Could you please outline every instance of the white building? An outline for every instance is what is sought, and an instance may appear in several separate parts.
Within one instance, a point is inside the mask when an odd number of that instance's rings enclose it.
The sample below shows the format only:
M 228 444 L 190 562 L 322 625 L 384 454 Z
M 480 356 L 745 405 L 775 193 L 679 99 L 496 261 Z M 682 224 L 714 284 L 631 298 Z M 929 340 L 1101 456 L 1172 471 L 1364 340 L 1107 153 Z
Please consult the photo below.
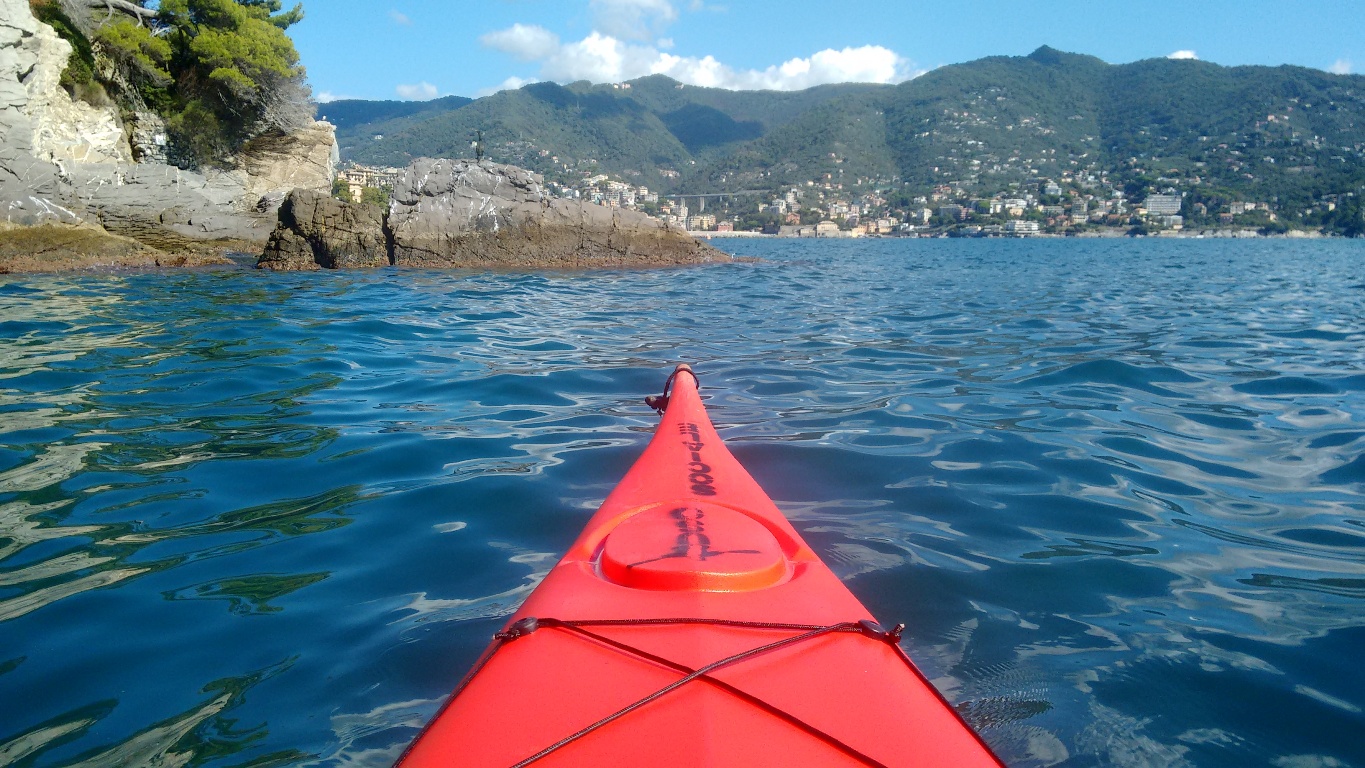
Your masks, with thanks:
M 1144 205 L 1149 215 L 1158 216 L 1180 215 L 1183 199 L 1183 195 L 1148 195 Z

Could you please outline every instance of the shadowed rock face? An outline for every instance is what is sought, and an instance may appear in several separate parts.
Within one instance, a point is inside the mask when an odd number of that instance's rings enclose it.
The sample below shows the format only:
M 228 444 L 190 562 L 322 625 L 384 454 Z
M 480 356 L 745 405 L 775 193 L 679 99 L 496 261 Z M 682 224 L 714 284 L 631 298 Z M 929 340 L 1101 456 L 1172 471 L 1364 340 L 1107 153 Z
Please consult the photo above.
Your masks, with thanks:
M 279 211 L 279 221 L 258 263 L 258 267 L 275 270 L 313 270 L 325 268 L 365 268 L 389 266 L 390 258 L 384 228 L 384 212 L 380 206 L 347 203 L 314 191 L 295 190 L 285 200 Z
M 388 224 L 393 244 L 393 260 L 396 265 L 441 267 L 558 268 L 592 268 L 662 266 L 729 261 L 729 256 L 642 213 L 551 197 L 544 192 L 540 177 L 520 168 L 488 162 L 421 159 L 411 164 L 393 194 Z

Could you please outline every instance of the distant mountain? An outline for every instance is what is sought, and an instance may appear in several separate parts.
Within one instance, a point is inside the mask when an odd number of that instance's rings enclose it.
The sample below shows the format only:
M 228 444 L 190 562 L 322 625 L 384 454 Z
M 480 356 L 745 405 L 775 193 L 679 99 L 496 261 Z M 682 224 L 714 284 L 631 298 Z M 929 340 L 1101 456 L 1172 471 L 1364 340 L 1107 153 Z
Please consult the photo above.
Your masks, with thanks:
M 1158 59 L 1120 65 L 1044 47 L 1025 57 L 993 57 L 937 69 L 898 86 L 832 85 L 795 92 L 741 92 L 685 86 L 660 75 L 616 85 L 538 83 L 473 101 L 451 98 L 418 104 L 395 102 L 332 102 L 319 110 L 336 124 L 344 158 L 371 164 L 401 165 L 418 156 L 471 157 L 470 141 L 482 129 L 488 156 L 568 180 L 592 170 L 668 192 L 764 189 L 808 182 L 857 187 L 899 185 L 926 190 L 941 184 L 985 194 L 1039 178 L 1108 178 L 1131 190 L 1172 188 L 1225 197 L 1290 200 L 1358 190 L 1365 181 L 1365 78 L 1296 67 L 1224 67 L 1203 61 Z
M 620 178 L 631 178 L 658 188 L 676 187 L 696 174 L 696 168 L 811 114 L 814 109 L 833 100 L 889 90 L 890 86 L 855 84 L 821 86 L 797 92 L 743 92 L 685 86 L 664 76 L 651 76 L 620 85 L 536 83 L 464 104 L 446 103 L 404 114 L 386 107 L 373 109 L 374 120 L 358 121 L 351 116 L 363 114 L 362 102 L 334 102 L 319 109 L 331 121 L 334 104 L 345 104 L 347 125 L 338 125 L 338 137 L 344 159 L 370 164 L 402 166 L 421 156 L 469 157 L 475 132 L 482 130 L 489 156 L 549 173 L 595 169 Z M 542 149 L 560 162 L 540 156 Z
M 1084 168 L 1154 186 L 1197 182 L 1201 188 L 1219 188 L 1261 198 L 1310 189 L 1323 193 L 1356 189 L 1365 178 L 1365 77 L 1336 75 L 1300 67 L 1226 67 L 1194 60 L 1157 59 L 1112 66 L 1097 59 L 1043 48 L 1024 58 L 994 57 L 940 69 L 897 87 L 885 105 L 889 146 L 904 180 L 921 185 L 959 179 L 987 187 L 1024 177 L 1055 177 Z
M 348 145 L 353 147 L 377 134 L 382 134 L 384 128 L 397 121 L 421 119 L 453 111 L 471 103 L 473 99 L 457 96 L 450 96 L 428 101 L 375 101 L 347 99 L 318 104 L 317 117 L 336 125 L 338 141 L 344 154 Z

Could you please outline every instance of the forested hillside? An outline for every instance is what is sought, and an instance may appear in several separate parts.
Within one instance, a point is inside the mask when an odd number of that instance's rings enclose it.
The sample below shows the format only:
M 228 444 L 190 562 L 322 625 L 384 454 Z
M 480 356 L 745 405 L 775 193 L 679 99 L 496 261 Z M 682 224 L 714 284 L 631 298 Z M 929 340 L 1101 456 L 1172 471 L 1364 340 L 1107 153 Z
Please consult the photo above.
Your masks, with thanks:
M 368 138 L 384 125 L 406 119 L 428 117 L 455 110 L 472 102 L 469 97 L 449 96 L 427 101 L 392 101 L 338 100 L 319 105 L 317 118 L 326 120 L 336 126 L 339 143 L 344 137 L 352 139 Z
M 322 114 L 345 112 L 339 123 L 345 159 L 380 165 L 401 165 L 418 156 L 469 156 L 476 131 L 483 131 L 487 155 L 568 180 L 597 172 L 666 192 L 768 189 L 807 182 L 929 190 L 942 185 L 984 194 L 1040 178 L 1105 178 L 1133 192 L 1178 189 L 1193 197 L 1304 200 L 1358 190 L 1365 181 L 1365 78 L 1295 67 L 1225 67 L 1202 61 L 1158 59 L 1120 65 L 1044 47 L 1025 57 L 995 57 L 944 67 L 897 86 L 854 85 L 826 86 L 799 92 L 739 92 L 684 86 L 659 75 L 616 85 L 539 83 L 466 103 L 452 98 L 399 110 L 391 103 L 357 102 L 322 106 Z
M 849 85 L 822 86 L 798 92 L 740 92 L 684 86 L 662 75 L 635 80 L 626 87 L 603 85 L 538 83 L 492 95 L 464 105 L 455 104 L 396 116 L 384 110 L 391 102 L 343 102 L 321 105 L 318 114 L 330 116 L 339 104 L 346 110 L 347 124 L 337 126 L 344 159 L 379 165 L 404 165 L 413 158 L 425 156 L 470 157 L 476 132 L 482 130 L 489 157 L 519 164 L 550 175 L 593 171 L 610 174 L 659 188 L 674 188 L 742 147 L 794 121 L 809 117 L 814 109 L 841 98 L 888 90 L 889 86 Z M 371 104 L 376 118 L 365 122 L 351 119 Z

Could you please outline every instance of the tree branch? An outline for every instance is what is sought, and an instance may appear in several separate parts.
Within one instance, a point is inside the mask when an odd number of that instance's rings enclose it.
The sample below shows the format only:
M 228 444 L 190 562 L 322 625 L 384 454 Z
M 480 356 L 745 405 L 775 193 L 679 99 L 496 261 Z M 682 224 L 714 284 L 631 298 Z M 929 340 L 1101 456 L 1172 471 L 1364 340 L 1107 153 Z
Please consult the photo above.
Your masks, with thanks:
M 157 17 L 157 11 L 140 6 L 130 0 L 86 0 L 87 6 L 91 8 L 108 8 L 109 14 L 106 23 L 117 10 L 135 17 L 140 25 L 144 19 L 149 20 Z

